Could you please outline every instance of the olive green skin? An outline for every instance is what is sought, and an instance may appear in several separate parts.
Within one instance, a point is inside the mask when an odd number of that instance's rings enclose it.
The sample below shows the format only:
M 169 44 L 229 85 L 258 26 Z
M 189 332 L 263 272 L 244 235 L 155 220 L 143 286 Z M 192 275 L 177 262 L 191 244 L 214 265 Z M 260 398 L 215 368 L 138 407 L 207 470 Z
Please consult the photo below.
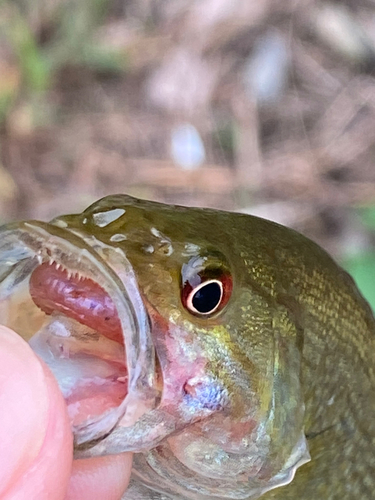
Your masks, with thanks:
M 162 316 L 167 317 L 171 308 L 182 309 L 180 297 L 182 249 L 187 242 L 204 250 L 215 250 L 225 256 L 233 275 L 234 288 L 231 299 L 221 314 L 228 332 L 227 344 L 251 378 L 251 366 L 248 355 L 262 363 L 262 346 L 272 334 L 272 326 L 280 310 L 286 310 L 294 325 L 290 340 L 297 345 L 302 357 L 302 369 L 299 375 L 303 388 L 305 411 L 304 428 L 312 460 L 297 470 L 294 480 L 289 484 L 264 494 L 261 499 L 306 500 L 317 499 L 332 500 L 375 499 L 375 322 L 370 308 L 359 292 L 350 276 L 340 268 L 324 250 L 301 234 L 266 220 L 246 215 L 205 209 L 177 207 L 138 200 L 124 195 L 116 195 L 101 200 L 79 215 L 61 217 L 54 222 L 63 221 L 72 229 L 89 234 L 109 245 L 123 247 L 136 272 L 140 289 L 150 303 Z M 125 209 L 126 214 L 104 227 L 97 227 L 92 214 L 120 208 Z M 217 319 L 196 318 L 187 311 L 182 311 L 187 321 L 209 333 L 215 321 L 223 321 L 219 314 Z M 174 252 L 169 256 L 168 244 L 150 234 L 152 226 L 172 242 Z M 115 243 L 111 238 L 115 234 L 126 235 L 126 241 Z M 152 493 L 148 498 L 164 498 L 158 494 Z M 149 253 L 149 245 L 153 245 L 154 253 Z

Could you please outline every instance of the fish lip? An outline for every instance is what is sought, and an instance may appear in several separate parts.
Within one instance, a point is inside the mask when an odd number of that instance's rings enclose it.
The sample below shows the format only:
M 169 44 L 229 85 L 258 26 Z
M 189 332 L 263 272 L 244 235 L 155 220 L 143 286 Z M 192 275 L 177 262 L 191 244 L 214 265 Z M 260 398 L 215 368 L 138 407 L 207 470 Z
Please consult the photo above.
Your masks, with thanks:
M 128 372 L 128 393 L 120 405 L 112 413 L 111 417 L 106 419 L 105 425 L 91 424 L 73 430 L 75 446 L 90 446 L 90 442 L 105 441 L 120 420 L 123 425 L 131 426 L 145 413 L 154 408 L 160 395 L 156 387 L 155 353 L 150 331 L 150 326 L 146 309 L 139 292 L 132 267 L 124 255 L 118 256 L 111 254 L 111 248 L 103 244 L 94 249 L 88 241 L 65 228 L 37 221 L 28 221 L 0 227 L 0 303 L 9 293 L 9 284 L 1 287 L 18 264 L 25 279 L 38 265 L 49 259 L 72 271 L 77 270 L 84 276 L 98 283 L 109 295 L 115 304 L 120 320 L 123 332 L 126 355 L 126 364 Z M 116 265 L 122 265 L 121 274 L 112 266 L 117 257 Z M 105 453 L 111 453 L 110 445 Z M 102 257 L 106 252 L 106 259 Z

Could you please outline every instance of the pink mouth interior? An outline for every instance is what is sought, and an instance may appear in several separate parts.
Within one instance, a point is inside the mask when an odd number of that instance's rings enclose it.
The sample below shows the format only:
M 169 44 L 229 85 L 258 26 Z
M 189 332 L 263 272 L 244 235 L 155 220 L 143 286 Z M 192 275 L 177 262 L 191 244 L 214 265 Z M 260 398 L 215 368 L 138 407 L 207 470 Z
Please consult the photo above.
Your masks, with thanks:
M 70 277 L 65 269 L 57 269 L 56 264 L 44 263 L 37 267 L 33 272 L 30 278 L 30 294 L 35 304 L 46 313 L 50 314 L 54 311 L 58 311 L 99 332 L 106 337 L 119 343 L 123 343 L 123 338 L 121 324 L 115 307 L 110 297 L 98 284 L 89 279 L 75 276 Z
M 44 313 L 65 319 L 72 324 L 71 334 L 75 343 L 72 351 L 65 338 L 61 337 L 61 356 L 57 363 L 65 362 L 74 364 L 73 371 L 77 372 L 77 366 L 84 366 L 83 375 L 78 377 L 73 389 L 65 397 L 68 407 L 68 411 L 73 425 L 79 425 L 89 419 L 95 418 L 112 409 L 119 406 L 127 394 L 127 371 L 125 361 L 125 350 L 121 323 L 115 306 L 110 297 L 102 287 L 88 278 L 81 278 L 75 275 L 69 276 L 68 272 L 56 264 L 43 263 L 35 269 L 31 275 L 29 285 L 30 294 L 34 302 Z M 74 324 L 79 323 L 77 331 L 82 331 L 81 325 L 88 328 L 82 330 L 89 333 L 79 334 L 74 337 Z M 98 339 L 101 335 L 101 345 L 108 346 L 108 351 L 99 347 Z M 110 353 L 119 352 L 121 345 L 121 358 Z M 98 377 L 95 370 L 100 364 L 100 368 Z M 77 351 L 77 341 L 81 347 Z

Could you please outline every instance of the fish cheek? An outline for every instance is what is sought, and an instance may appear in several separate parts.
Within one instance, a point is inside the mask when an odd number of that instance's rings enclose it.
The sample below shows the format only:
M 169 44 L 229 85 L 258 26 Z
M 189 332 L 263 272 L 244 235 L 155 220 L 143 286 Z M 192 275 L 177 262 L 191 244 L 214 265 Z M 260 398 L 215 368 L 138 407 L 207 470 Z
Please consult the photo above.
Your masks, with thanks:
M 273 466 L 266 460 L 270 469 L 281 465 L 291 454 L 296 442 L 304 438 L 303 426 L 304 420 L 304 405 L 301 372 L 302 353 L 301 326 L 292 309 L 288 308 L 283 304 L 276 303 L 274 299 L 248 290 L 234 290 L 235 307 L 230 308 L 226 314 L 227 326 L 231 341 L 231 352 L 234 362 L 241 368 L 231 371 L 237 398 L 243 401 L 245 406 L 244 411 L 250 417 L 247 422 L 254 421 L 265 430 L 264 443 L 270 438 L 270 447 L 265 456 L 274 458 Z M 232 450 L 236 449 L 235 441 L 244 431 L 243 437 L 250 438 L 250 434 L 246 434 L 246 426 L 241 425 L 245 420 L 234 411 L 232 420 L 233 430 L 228 435 L 234 446 Z M 241 440 L 237 444 L 241 449 Z
M 204 375 L 206 360 L 202 351 L 191 333 L 180 326 L 170 321 L 148 303 L 148 311 L 152 327 L 152 335 L 163 379 L 163 392 L 161 405 L 170 405 L 177 408 L 176 414 L 178 414 L 186 396 L 186 387 L 190 381 L 197 377 Z

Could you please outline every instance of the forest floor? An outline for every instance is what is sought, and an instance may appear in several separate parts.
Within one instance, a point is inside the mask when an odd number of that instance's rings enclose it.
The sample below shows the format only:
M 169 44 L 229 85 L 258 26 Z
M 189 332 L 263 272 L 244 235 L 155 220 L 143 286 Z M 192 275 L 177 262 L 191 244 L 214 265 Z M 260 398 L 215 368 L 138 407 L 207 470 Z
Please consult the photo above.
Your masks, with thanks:
M 31 2 L 7 0 L 0 3 L 0 222 L 21 218 L 49 219 L 57 214 L 79 211 L 98 198 L 117 191 L 166 202 L 240 210 L 270 218 L 306 233 L 339 257 L 353 250 L 371 250 L 374 238 L 375 174 L 375 3 L 370 0 L 349 0 L 342 2 L 307 0 L 262 0 L 254 3 L 235 0 L 166 1 L 162 0 L 36 0 Z

